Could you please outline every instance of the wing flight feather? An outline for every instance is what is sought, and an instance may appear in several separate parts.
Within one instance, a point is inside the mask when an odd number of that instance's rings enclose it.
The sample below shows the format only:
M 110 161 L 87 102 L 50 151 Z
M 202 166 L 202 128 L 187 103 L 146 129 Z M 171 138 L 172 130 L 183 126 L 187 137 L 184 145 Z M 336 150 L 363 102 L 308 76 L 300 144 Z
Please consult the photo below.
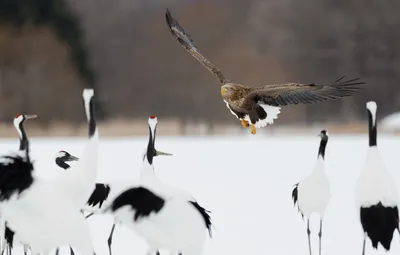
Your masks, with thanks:
M 183 28 L 178 22 L 178 21 L 173 18 L 168 8 L 167 8 L 165 16 L 166 16 L 166 21 L 168 26 L 171 33 L 177 40 L 181 45 L 183 47 L 197 60 L 204 66 L 212 73 L 216 76 L 221 83 L 224 84 L 229 82 L 225 77 L 220 70 L 215 67 L 208 59 L 204 57 L 196 47 L 192 38 L 187 34 Z
M 344 76 L 330 84 L 321 84 L 319 85 L 314 83 L 310 84 L 301 84 L 297 83 L 279 84 L 267 85 L 260 87 L 253 88 L 246 98 L 246 100 L 251 100 L 260 101 L 266 104 L 274 106 L 282 106 L 294 104 L 311 104 L 327 100 L 333 100 L 358 94 L 362 89 L 361 85 L 365 84 L 365 82 L 359 81 L 359 78 L 343 81 Z

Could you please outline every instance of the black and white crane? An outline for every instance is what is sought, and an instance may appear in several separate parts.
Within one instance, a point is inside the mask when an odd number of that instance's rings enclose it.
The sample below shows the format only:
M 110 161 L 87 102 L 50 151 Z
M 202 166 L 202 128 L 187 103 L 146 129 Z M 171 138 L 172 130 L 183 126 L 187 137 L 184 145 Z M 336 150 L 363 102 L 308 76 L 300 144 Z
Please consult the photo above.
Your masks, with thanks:
M 365 254 L 365 248 L 367 235 L 371 241 L 373 248 L 378 249 L 379 242 L 387 252 L 390 250 L 394 231 L 399 228 L 398 195 L 396 185 L 391 175 L 387 170 L 381 157 L 377 145 L 377 119 L 376 121 L 377 104 L 373 101 L 368 101 L 366 105 L 368 116 L 369 140 L 369 146 L 367 150 L 366 160 L 363 171 L 360 175 L 356 185 L 356 201 L 359 209 L 361 225 L 364 233 L 362 254 Z
M 62 150 L 58 152 L 55 158 L 55 163 L 61 168 L 65 170 L 66 170 L 71 167 L 67 162 L 76 161 L 80 160 L 79 159 L 78 157 L 71 155 L 69 152 Z
M 83 210 L 91 213 L 86 216 L 86 219 L 97 213 L 101 213 L 101 209 L 103 209 L 103 203 L 106 205 L 112 201 L 109 200 L 109 196 L 111 189 L 111 185 L 103 183 L 97 183 Z M 55 163 L 61 168 L 65 170 L 69 169 L 70 165 L 66 162 L 77 161 L 80 159 L 78 157 L 71 155 L 68 151 L 62 150 L 57 153 L 55 160 Z M 112 255 L 112 248 L 111 250 L 113 236 L 116 225 L 116 222 L 113 222 L 113 225 L 107 241 L 109 252 L 110 255 Z M 173 154 L 163 152 L 158 150 L 154 149 L 154 156 L 159 156 L 163 155 L 166 156 L 170 156 Z M 57 248 L 56 255 L 59 251 Z
M 122 223 L 143 237 L 147 242 L 149 247 L 148 254 L 155 252 L 157 253 L 159 249 L 167 249 L 173 254 L 181 253 L 185 255 L 201 255 L 206 237 L 205 230 L 208 230 L 211 237 L 211 219 L 207 211 L 186 193 L 165 184 L 156 178 L 154 171 L 153 160 L 156 153 L 154 148 L 157 122 L 157 118 L 152 115 L 149 119 L 149 140 L 146 152 L 143 158 L 140 181 L 138 185 L 133 185 L 118 195 L 112 202 L 110 206 L 106 208 L 105 212 L 111 212 L 117 221 Z
M 107 199 L 109 195 L 110 191 L 110 186 L 106 184 L 100 183 L 96 183 L 95 188 L 92 193 L 87 202 L 87 206 L 92 210 L 98 206 L 99 210 L 102 206 L 102 205 Z M 61 168 L 65 170 L 69 169 L 70 165 L 66 162 L 77 161 L 80 159 L 78 157 L 71 155 L 68 151 L 62 150 L 57 153 L 55 160 L 55 163 Z M 108 241 L 108 244 L 110 255 L 112 254 L 111 249 L 112 238 L 115 226 L 114 222 Z M 91 217 L 94 213 L 93 211 L 88 215 L 84 217 L 88 218 Z M 60 254 L 59 253 L 59 248 L 56 249 L 56 255 Z M 70 246 L 70 253 L 73 255 L 74 253 Z
M 84 89 L 83 94 L 84 103 L 89 129 L 89 138 L 80 161 L 80 171 L 71 171 L 70 175 L 66 174 L 58 180 L 41 179 L 35 173 L 35 168 L 30 158 L 29 147 L 30 142 L 26 141 L 27 147 L 24 152 L 14 152 L 0 156 L 0 212 L 10 228 L 15 232 L 23 243 L 29 244 L 33 254 L 49 251 L 60 246 L 67 245 L 78 249 L 82 255 L 93 255 L 94 251 L 89 227 L 79 209 L 83 206 L 82 199 L 86 201 L 90 194 L 84 192 L 93 189 L 97 172 L 98 134 L 94 116 L 93 89 Z
M 24 127 L 24 123 L 26 120 L 33 119 L 37 118 L 37 115 L 33 115 L 17 114 L 14 118 L 13 123 L 16 130 L 18 134 L 20 142 L 19 143 L 19 152 L 21 153 L 25 153 L 25 152 L 28 148 L 28 140 Z M 16 240 L 14 231 L 13 231 L 7 226 L 7 222 L 5 222 L 4 235 L 5 240 L 5 244 L 2 248 L 1 254 L 3 254 L 5 248 L 6 249 L 8 254 L 12 254 L 12 250 L 14 245 L 14 243 L 19 244 L 21 243 L 17 240 Z M 22 244 L 24 248 L 24 254 L 26 255 L 28 250 L 29 250 L 29 246 L 26 244 Z
M 310 229 L 310 217 L 312 213 L 317 213 L 320 217 L 320 229 L 318 234 L 319 238 L 319 255 L 321 255 L 322 224 L 324 212 L 329 202 L 331 196 L 330 185 L 329 181 L 325 172 L 325 152 L 328 141 L 328 133 L 326 130 L 322 130 L 319 135 L 321 138 L 318 151 L 317 162 L 312 172 L 303 180 L 296 184 L 292 192 L 292 198 L 295 205 L 298 204 L 298 209 L 302 216 L 302 218 L 306 217 L 307 221 L 307 231 L 309 251 L 310 255 L 312 254 L 311 250 Z
M 105 201 L 106 201 L 110 192 L 110 186 L 106 184 L 102 183 L 96 183 L 95 187 L 90 196 L 88 200 L 86 205 L 90 207 L 91 209 L 96 207 L 98 204 L 98 209 L 100 209 Z M 61 168 L 65 170 L 70 169 L 70 165 L 66 162 L 74 161 L 78 161 L 79 159 L 78 157 L 71 155 L 69 152 L 62 150 L 57 153 L 55 160 L 55 163 Z M 92 212 L 90 215 L 86 216 L 86 218 L 87 218 L 94 214 Z

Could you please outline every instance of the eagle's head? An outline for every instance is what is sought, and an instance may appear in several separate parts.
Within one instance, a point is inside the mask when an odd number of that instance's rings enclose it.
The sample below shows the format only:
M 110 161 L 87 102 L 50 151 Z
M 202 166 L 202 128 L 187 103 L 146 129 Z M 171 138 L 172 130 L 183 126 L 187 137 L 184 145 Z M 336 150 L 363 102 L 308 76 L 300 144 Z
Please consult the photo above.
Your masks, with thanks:
M 228 83 L 221 86 L 221 96 L 225 99 L 230 99 L 234 97 L 234 95 L 242 94 L 243 88 L 236 84 Z

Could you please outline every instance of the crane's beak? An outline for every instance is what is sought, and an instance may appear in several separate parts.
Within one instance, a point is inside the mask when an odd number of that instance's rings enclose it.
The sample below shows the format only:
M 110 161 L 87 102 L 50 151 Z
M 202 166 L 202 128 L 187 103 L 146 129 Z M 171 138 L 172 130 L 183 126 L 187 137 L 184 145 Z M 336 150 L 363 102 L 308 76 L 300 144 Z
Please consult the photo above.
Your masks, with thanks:
M 37 118 L 37 115 L 25 115 L 25 119 L 32 119 Z
M 71 155 L 67 157 L 66 161 L 78 161 L 79 159 L 79 158 L 72 155 Z
M 168 153 L 156 150 L 155 149 L 154 156 L 162 156 L 160 155 L 168 156 L 172 156 L 173 154 Z

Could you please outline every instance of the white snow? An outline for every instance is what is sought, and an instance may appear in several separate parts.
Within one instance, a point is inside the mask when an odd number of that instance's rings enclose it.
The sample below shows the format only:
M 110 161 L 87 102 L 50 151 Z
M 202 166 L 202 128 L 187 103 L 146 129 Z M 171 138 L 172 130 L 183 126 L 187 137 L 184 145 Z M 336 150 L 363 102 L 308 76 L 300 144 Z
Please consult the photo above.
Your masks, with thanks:
M 400 112 L 395 112 L 385 117 L 380 121 L 378 126 L 380 126 L 381 130 L 392 132 L 395 132 L 400 130 Z
M 320 137 L 315 137 L 315 131 L 312 135 L 268 136 L 263 135 L 207 137 L 167 137 L 157 136 L 156 147 L 175 154 L 170 157 L 156 157 L 154 161 L 157 177 L 168 183 L 179 187 L 191 193 L 201 205 L 210 210 L 214 226 L 212 239 L 207 241 L 203 255 L 241 254 L 308 255 L 306 227 L 291 199 L 293 185 L 308 175 L 315 165 Z M 332 196 L 324 215 L 322 249 L 323 255 L 352 254 L 360 254 L 362 247 L 362 230 L 355 200 L 355 184 L 364 166 L 368 143 L 368 135 L 340 135 L 330 132 L 330 138 L 326 153 L 325 170 L 330 182 Z M 115 185 L 126 185 L 128 181 L 137 182 L 142 161 L 142 153 L 148 142 L 148 137 L 132 138 L 105 138 L 100 138 L 99 171 L 98 182 L 111 182 Z M 32 157 L 40 175 L 52 179 L 65 170 L 54 167 L 54 154 L 63 149 L 76 156 L 80 156 L 88 139 L 63 138 L 45 139 L 31 138 Z M 398 163 L 398 153 L 400 146 L 400 137 L 379 134 L 378 143 L 381 156 L 388 172 L 392 175 L 397 187 L 400 182 L 400 173 Z M 147 247 L 144 241 L 126 228 L 117 224 L 113 242 L 113 255 L 128 254 L 145 255 Z M 89 220 L 97 255 L 108 255 L 107 240 L 113 221 L 110 216 L 92 216 Z M 7 153 L 10 148 L 18 148 L 19 139 L 13 138 L 8 140 L 0 140 L 0 152 Z M 315 232 L 312 238 L 313 253 L 318 254 L 318 218 L 312 218 L 311 227 Z M 400 240 L 395 232 L 391 254 L 400 253 Z M 366 254 L 387 254 L 381 250 L 373 253 L 368 240 Z M 70 254 L 66 247 L 61 250 L 61 255 Z M 17 247 L 18 254 L 22 254 L 22 247 Z

